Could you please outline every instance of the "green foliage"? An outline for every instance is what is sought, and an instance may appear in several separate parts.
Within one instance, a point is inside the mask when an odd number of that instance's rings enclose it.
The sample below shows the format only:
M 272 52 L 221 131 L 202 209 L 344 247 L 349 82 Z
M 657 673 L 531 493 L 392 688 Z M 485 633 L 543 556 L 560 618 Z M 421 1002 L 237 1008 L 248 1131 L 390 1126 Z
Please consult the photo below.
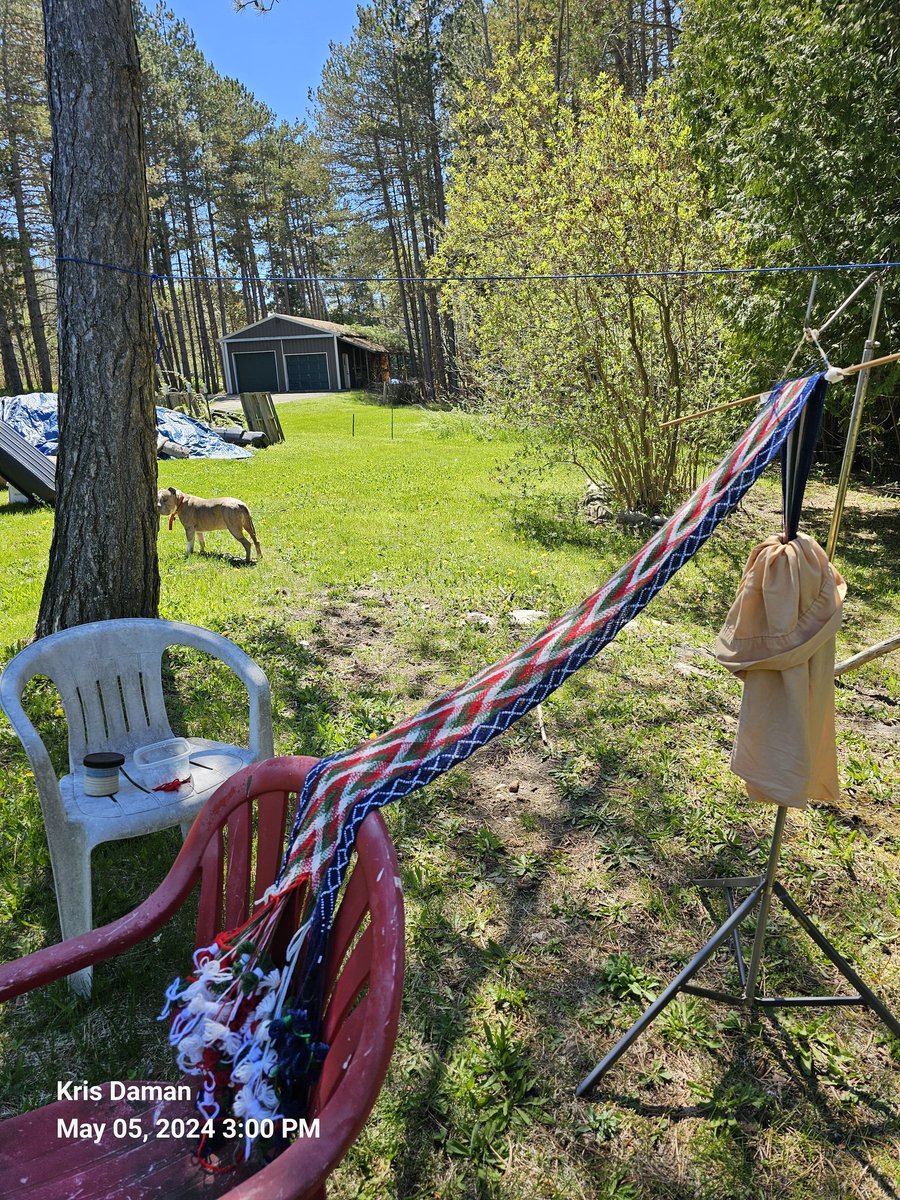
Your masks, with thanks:
M 828 1079 L 833 1083 L 840 1085 L 847 1083 L 848 1075 L 855 1074 L 856 1062 L 853 1055 L 841 1046 L 834 1031 L 833 1022 L 829 1020 L 829 1013 L 809 1021 L 794 1021 L 789 1028 L 790 1038 L 803 1073 L 808 1076 L 817 1075 Z
M 716 398 L 724 385 L 720 373 L 725 332 L 716 310 L 716 283 L 700 278 L 626 278 L 535 283 L 510 275 L 684 270 L 737 259 L 739 249 L 733 231 L 710 217 L 689 149 L 686 130 L 674 116 L 664 88 L 651 89 L 640 109 L 606 79 L 580 89 L 572 105 L 561 100 L 545 61 L 547 47 L 524 47 L 518 55 L 502 55 L 488 83 L 470 85 L 455 123 L 456 152 L 448 201 L 448 227 L 430 271 L 444 279 L 443 300 L 456 316 L 472 387 L 501 422 L 525 431 L 530 452 L 542 461 L 563 460 L 577 465 L 591 478 L 607 480 L 621 505 L 656 512 L 692 487 L 714 424 L 662 430 L 662 423 Z M 460 275 L 490 276 L 489 282 L 459 281 Z
M 721 1040 L 712 1029 L 709 1014 L 709 1007 L 695 997 L 689 996 L 680 996 L 664 1010 L 660 1018 L 660 1026 L 664 1030 L 667 1041 L 682 1047 L 692 1047 L 714 1049 L 719 1046 Z
M 599 971 L 598 978 L 600 989 L 622 1000 L 629 999 L 644 1001 L 655 999 L 655 981 L 626 954 L 620 953 L 610 955 Z
M 706 1117 L 710 1128 L 715 1129 L 722 1128 L 737 1129 L 742 1119 L 751 1120 L 759 1116 L 771 1102 L 770 1096 L 763 1092 L 751 1082 L 743 1081 L 713 1085 L 707 1083 L 689 1082 L 688 1087 L 698 1100 L 698 1106 Z
M 822 0 L 784 5 L 776 0 L 692 0 L 687 6 L 674 83 L 678 106 L 690 125 L 693 142 L 719 207 L 747 230 L 753 261 L 766 264 L 843 263 L 896 259 L 900 238 L 900 208 L 897 204 L 896 148 L 900 137 L 900 57 L 897 53 L 897 10 L 894 0 Z M 744 332 L 743 347 L 757 359 L 762 373 L 778 374 L 797 340 L 811 279 L 805 275 L 754 280 L 752 300 L 735 306 L 735 318 Z M 887 396 L 896 395 L 898 374 L 894 369 L 873 375 L 865 442 L 882 438 L 895 470 L 898 450 L 896 411 Z M 867 313 L 858 305 L 828 331 L 834 362 L 857 362 L 867 327 Z M 819 276 L 814 322 L 823 318 L 863 276 L 830 271 Z M 882 345 L 892 345 L 899 329 L 896 308 L 888 303 L 882 322 Z M 853 389 L 834 390 L 843 411 L 849 407 Z
M 526 1129 L 543 1114 L 546 1101 L 540 1093 L 539 1077 L 522 1044 L 516 1037 L 511 1024 L 505 1020 L 494 1024 L 484 1021 L 476 1038 L 467 1043 L 451 1067 L 451 1093 L 454 1103 L 464 1110 L 467 1119 L 457 1124 L 466 1131 L 467 1137 L 450 1137 L 446 1143 L 447 1153 L 474 1163 L 478 1175 L 487 1181 L 499 1178 L 505 1161 L 501 1139 L 512 1132 Z

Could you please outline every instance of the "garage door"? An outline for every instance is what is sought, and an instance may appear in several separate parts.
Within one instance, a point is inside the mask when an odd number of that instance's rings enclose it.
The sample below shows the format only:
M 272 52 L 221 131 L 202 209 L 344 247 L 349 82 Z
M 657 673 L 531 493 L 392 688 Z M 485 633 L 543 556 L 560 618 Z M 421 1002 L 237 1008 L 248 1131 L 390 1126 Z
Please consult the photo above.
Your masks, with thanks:
M 300 392 L 309 391 L 325 391 L 330 390 L 327 356 L 323 353 L 286 355 L 288 386 L 288 390 Z
M 275 351 L 265 351 L 263 352 L 237 352 L 233 354 L 237 378 L 237 391 L 242 392 L 265 391 L 274 392 L 279 391 Z

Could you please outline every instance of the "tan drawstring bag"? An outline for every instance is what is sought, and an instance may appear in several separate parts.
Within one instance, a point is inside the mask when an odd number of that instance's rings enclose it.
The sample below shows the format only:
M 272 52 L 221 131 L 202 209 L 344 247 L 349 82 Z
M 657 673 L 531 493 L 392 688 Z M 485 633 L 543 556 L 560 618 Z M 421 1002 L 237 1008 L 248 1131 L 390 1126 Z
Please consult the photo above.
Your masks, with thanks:
M 751 551 L 736 597 L 715 645 L 718 661 L 742 679 L 744 687 L 738 727 L 730 768 L 745 781 L 751 799 L 802 808 L 812 799 L 834 803 L 839 794 L 835 742 L 834 705 L 835 635 L 840 626 L 846 584 L 816 541 L 802 533 L 786 544 L 776 534 Z

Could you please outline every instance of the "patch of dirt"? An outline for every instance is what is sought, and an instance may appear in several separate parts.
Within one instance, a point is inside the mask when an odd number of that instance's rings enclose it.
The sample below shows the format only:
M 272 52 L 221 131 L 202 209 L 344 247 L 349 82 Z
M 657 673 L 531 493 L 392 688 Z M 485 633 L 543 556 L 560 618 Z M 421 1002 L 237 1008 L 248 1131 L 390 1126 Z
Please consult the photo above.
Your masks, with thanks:
M 325 662 L 330 673 L 351 688 L 379 687 L 386 690 L 401 680 L 419 689 L 433 676 L 426 664 L 409 662 L 395 634 L 394 602 L 388 593 L 370 588 L 356 589 L 347 599 L 328 598 L 316 614 L 316 626 L 310 641 L 315 651 Z
M 495 823 L 503 828 L 504 841 L 510 850 L 534 849 L 536 841 L 546 841 L 562 813 L 558 790 L 550 774 L 553 761 L 548 754 L 543 755 L 521 746 L 510 747 L 500 738 L 481 749 L 468 760 L 467 770 L 473 782 L 463 799 L 485 823 Z M 523 830 L 519 818 L 526 813 L 540 822 L 544 836 L 536 839 L 534 835 Z M 534 716 L 527 715 L 522 722 L 534 722 Z

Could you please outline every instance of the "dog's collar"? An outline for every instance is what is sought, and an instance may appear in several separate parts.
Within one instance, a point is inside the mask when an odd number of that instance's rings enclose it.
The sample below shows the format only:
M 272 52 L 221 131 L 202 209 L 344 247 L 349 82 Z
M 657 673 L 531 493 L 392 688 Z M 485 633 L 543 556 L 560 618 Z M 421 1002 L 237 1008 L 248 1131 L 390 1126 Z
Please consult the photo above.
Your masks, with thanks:
M 168 526 L 169 531 L 172 530 L 175 518 L 184 502 L 185 498 L 185 494 L 181 493 L 175 508 L 170 515 Z

